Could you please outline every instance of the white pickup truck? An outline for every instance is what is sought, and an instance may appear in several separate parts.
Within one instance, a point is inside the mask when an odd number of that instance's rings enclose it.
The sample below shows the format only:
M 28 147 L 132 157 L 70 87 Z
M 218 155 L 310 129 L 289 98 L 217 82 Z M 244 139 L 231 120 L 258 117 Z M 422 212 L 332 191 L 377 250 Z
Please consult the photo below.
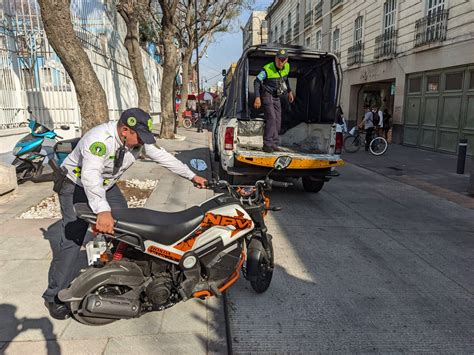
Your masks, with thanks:
M 262 151 L 263 141 L 264 119 L 262 109 L 257 110 L 252 107 L 255 98 L 253 83 L 262 66 L 273 60 L 279 47 L 271 44 L 251 47 L 245 51 L 238 63 L 230 85 L 226 90 L 225 101 L 218 113 L 213 133 L 214 159 L 219 162 L 219 176 L 232 183 L 235 175 L 264 175 L 272 168 L 277 157 L 283 155 L 292 157 L 292 163 L 285 171 L 281 172 L 280 178 L 302 178 L 304 189 L 310 192 L 317 192 L 321 190 L 325 182 L 339 174 L 335 168 L 344 164 L 340 156 L 342 145 L 342 128 L 338 112 L 342 74 L 336 55 L 310 50 L 297 46 L 288 46 L 290 69 L 289 81 L 296 98 L 294 103 L 289 104 L 287 99 L 282 99 L 282 127 L 280 136 L 282 151 L 267 153 Z

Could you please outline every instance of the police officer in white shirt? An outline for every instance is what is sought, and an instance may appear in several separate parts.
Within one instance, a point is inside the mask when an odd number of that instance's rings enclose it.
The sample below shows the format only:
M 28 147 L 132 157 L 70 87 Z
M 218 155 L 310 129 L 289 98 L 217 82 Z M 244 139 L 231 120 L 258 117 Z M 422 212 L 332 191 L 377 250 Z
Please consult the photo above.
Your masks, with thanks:
M 92 210 L 97 216 L 96 229 L 100 232 L 112 234 L 114 223 L 111 210 L 119 208 L 127 208 L 127 203 L 116 183 L 120 177 L 137 159 L 143 150 L 146 155 L 156 162 L 173 172 L 192 181 L 197 187 L 204 188 L 207 180 L 194 174 L 188 167 L 162 148 L 158 148 L 154 145 L 155 139 L 151 132 L 152 120 L 149 114 L 138 108 L 132 108 L 123 112 L 118 122 L 111 121 L 93 128 L 83 136 L 74 150 L 64 161 L 62 165 L 68 172 L 58 193 L 61 207 L 62 219 L 62 232 L 58 250 L 54 251 L 48 279 L 48 287 L 43 296 L 45 303 L 52 317 L 58 319 L 66 319 L 69 315 L 69 310 L 66 305 L 60 302 L 57 296 L 60 290 L 67 287 L 76 275 L 76 263 L 88 226 L 86 222 L 77 218 L 73 207 L 75 203 L 87 202 Z

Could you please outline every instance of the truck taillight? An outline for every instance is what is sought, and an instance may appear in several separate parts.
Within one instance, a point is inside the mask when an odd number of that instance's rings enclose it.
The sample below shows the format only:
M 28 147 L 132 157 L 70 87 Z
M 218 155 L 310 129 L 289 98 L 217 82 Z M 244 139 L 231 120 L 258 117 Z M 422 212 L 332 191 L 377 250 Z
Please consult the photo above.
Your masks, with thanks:
M 342 132 L 336 132 L 335 150 L 335 154 L 341 154 L 342 150 L 343 140 L 343 136 Z
M 234 127 L 227 127 L 225 131 L 225 133 L 224 146 L 225 150 L 233 150 L 234 136 Z

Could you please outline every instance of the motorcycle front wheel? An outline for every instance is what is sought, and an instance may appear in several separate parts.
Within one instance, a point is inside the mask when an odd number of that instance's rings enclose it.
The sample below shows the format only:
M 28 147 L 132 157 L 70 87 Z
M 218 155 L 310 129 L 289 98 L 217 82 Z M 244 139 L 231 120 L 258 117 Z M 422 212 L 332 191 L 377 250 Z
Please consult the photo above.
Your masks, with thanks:
M 261 250 L 260 258 L 258 262 L 258 273 L 256 281 L 251 281 L 251 286 L 256 293 L 262 293 L 266 291 L 269 287 L 272 279 L 273 273 L 274 255 L 273 248 L 271 240 L 268 241 L 269 245 L 269 249 L 270 255 L 267 254 L 267 252 L 263 246 L 261 241 L 256 239 L 252 241 L 252 246 Z
M 184 118 L 186 119 L 183 119 L 182 123 L 184 128 L 188 129 L 192 127 L 192 120 L 188 118 Z

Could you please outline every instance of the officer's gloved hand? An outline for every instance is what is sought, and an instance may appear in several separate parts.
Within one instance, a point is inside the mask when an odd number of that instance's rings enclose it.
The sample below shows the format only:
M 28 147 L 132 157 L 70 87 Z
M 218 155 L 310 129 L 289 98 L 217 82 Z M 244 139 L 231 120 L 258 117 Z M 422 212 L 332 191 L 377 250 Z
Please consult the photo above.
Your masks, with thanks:
M 113 229 L 115 221 L 114 220 L 110 211 L 105 211 L 97 214 L 96 228 L 98 232 L 109 234 L 114 234 L 114 229 Z

